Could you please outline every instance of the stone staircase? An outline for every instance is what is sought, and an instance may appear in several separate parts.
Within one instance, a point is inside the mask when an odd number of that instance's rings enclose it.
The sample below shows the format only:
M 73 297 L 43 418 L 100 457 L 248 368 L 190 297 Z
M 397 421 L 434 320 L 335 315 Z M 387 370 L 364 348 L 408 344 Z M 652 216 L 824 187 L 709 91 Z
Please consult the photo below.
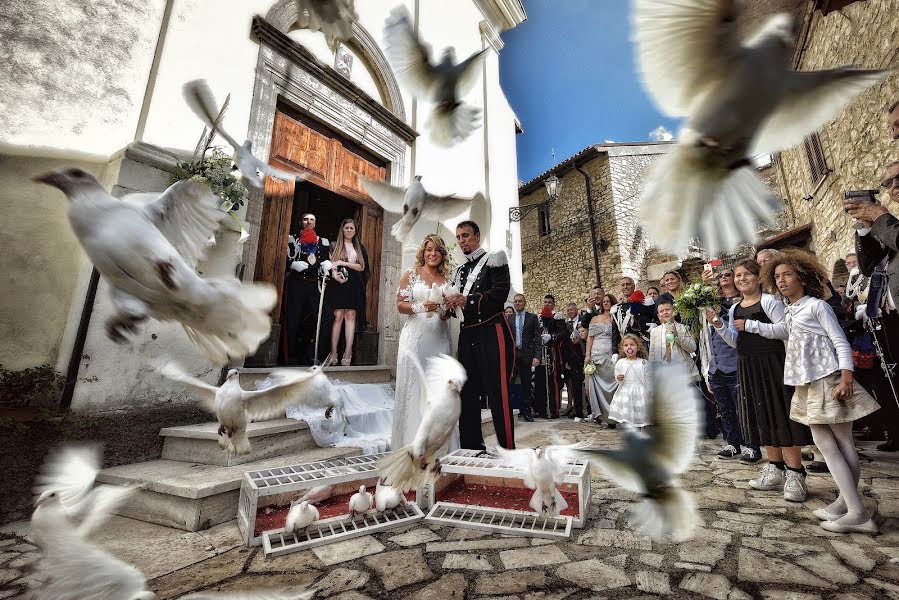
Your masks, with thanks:
M 217 422 L 165 428 L 159 432 L 164 439 L 161 459 L 104 469 L 97 477 L 98 482 L 119 485 L 136 485 L 140 488 L 117 513 L 123 516 L 188 531 L 198 531 L 236 518 L 241 481 L 244 472 L 306 463 L 361 454 L 361 449 L 349 447 L 317 447 L 305 422 L 288 419 L 277 419 L 249 424 L 248 431 L 253 451 L 249 455 L 231 457 L 217 445 Z M 338 367 L 328 375 L 346 382 L 345 372 L 360 377 L 381 377 L 390 370 L 368 367 Z M 482 414 L 482 432 L 485 437 L 495 434 L 490 412 L 485 410 Z M 247 369 L 242 372 L 242 379 L 254 375 L 263 379 L 269 369 Z M 253 384 L 241 382 L 248 388 Z
M 388 365 L 350 366 L 332 366 L 324 368 L 325 373 L 333 380 L 348 383 L 388 383 L 394 381 L 395 368 Z M 253 389 L 256 381 L 264 379 L 275 369 L 271 368 L 242 368 L 240 372 L 241 384 L 244 389 Z M 280 370 L 290 370 L 294 367 L 281 367 Z M 305 370 L 307 367 L 296 367 L 299 370 Z

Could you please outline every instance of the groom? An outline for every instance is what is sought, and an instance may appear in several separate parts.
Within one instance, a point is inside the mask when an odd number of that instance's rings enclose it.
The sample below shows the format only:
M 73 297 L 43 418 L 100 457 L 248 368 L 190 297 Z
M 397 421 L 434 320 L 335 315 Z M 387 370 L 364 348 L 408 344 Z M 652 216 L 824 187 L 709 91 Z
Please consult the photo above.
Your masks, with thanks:
M 506 254 L 502 251 L 486 252 L 480 245 L 480 233 L 478 225 L 472 221 L 464 221 L 456 227 L 456 239 L 467 260 L 453 272 L 453 282 L 462 292 L 447 297 L 447 308 L 462 307 L 463 317 L 458 346 L 459 361 L 467 371 L 468 379 L 461 392 L 460 441 L 463 449 L 485 450 L 481 429 L 480 397 L 486 397 L 492 414 L 498 445 L 508 449 L 514 449 L 514 427 L 509 395 L 509 387 L 515 362 L 515 348 L 513 336 L 502 311 L 510 290 L 510 276 Z

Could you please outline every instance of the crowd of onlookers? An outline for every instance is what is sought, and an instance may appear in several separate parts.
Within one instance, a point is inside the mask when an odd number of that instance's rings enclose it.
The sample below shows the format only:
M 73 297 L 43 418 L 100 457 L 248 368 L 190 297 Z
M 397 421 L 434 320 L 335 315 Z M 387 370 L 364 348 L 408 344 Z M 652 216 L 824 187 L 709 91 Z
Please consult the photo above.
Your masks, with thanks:
M 558 312 L 553 294 L 545 294 L 540 314 L 528 313 L 524 296 L 519 293 L 505 310 L 515 340 L 523 419 L 560 417 L 563 389 L 567 389 L 567 416 L 612 428 L 622 424 L 636 429 L 652 425 L 646 415 L 651 393 L 647 372 L 653 363 L 681 363 L 688 371 L 702 400 L 702 432 L 707 439 L 724 438 L 717 458 L 753 464 L 767 460 L 757 478 L 748 482 L 755 490 L 782 491 L 785 500 L 801 502 L 807 498 L 806 471 L 830 472 L 840 492 L 835 502 L 815 512 L 825 529 L 836 532 L 876 533 L 876 527 L 863 506 L 857 489 L 860 468 L 855 439 L 886 440 L 876 449 L 891 452 L 899 450 L 899 402 L 895 390 L 898 378 L 889 372 L 899 354 L 899 220 L 875 199 L 849 198 L 843 209 L 856 220 L 856 252 L 844 257 L 850 278 L 836 289 L 812 252 L 796 249 L 762 249 L 753 257 L 714 270 L 709 263 L 701 276 L 705 285 L 716 286 L 719 301 L 698 317 L 687 318 L 674 309 L 687 284 L 676 269 L 664 273 L 658 285 L 639 290 L 633 277 L 621 277 L 617 296 L 598 286 L 587 293 L 581 306 L 571 301 Z M 880 185 L 893 201 L 899 201 L 899 160 L 886 165 Z M 899 102 L 889 109 L 894 138 L 899 139 Z

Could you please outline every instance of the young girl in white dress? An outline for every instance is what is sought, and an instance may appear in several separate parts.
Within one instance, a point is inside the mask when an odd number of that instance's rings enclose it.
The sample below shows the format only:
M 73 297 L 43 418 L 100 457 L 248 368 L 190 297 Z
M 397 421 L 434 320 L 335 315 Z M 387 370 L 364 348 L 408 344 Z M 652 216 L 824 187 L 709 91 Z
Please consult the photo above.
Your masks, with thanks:
M 877 528 L 863 504 L 858 489 L 860 473 L 859 459 L 852 435 L 853 421 L 876 411 L 880 406 L 861 386 L 854 386 L 852 350 L 830 306 L 824 301 L 826 272 L 810 253 L 788 249 L 767 263 L 761 277 L 765 286 L 774 289 L 788 302 L 786 320 L 788 331 L 784 383 L 795 387 L 790 409 L 790 419 L 809 426 L 816 446 L 821 451 L 839 491 L 837 499 L 826 507 L 813 511 L 825 530 L 840 533 L 877 533 Z
M 636 428 L 641 428 L 651 424 L 647 422 L 647 412 L 649 397 L 647 354 L 642 341 L 636 336 L 632 334 L 625 334 L 619 345 L 619 354 L 620 358 L 615 365 L 615 376 L 620 385 L 615 393 L 609 409 L 609 419 L 622 423 L 627 423 Z

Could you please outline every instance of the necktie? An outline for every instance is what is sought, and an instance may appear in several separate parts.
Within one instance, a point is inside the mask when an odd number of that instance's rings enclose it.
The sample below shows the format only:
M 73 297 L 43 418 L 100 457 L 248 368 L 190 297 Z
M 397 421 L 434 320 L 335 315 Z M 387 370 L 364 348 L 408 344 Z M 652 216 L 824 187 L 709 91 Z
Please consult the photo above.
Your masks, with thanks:
M 523 327 L 524 311 L 516 313 L 516 346 L 519 350 L 521 347 L 521 339 Z

